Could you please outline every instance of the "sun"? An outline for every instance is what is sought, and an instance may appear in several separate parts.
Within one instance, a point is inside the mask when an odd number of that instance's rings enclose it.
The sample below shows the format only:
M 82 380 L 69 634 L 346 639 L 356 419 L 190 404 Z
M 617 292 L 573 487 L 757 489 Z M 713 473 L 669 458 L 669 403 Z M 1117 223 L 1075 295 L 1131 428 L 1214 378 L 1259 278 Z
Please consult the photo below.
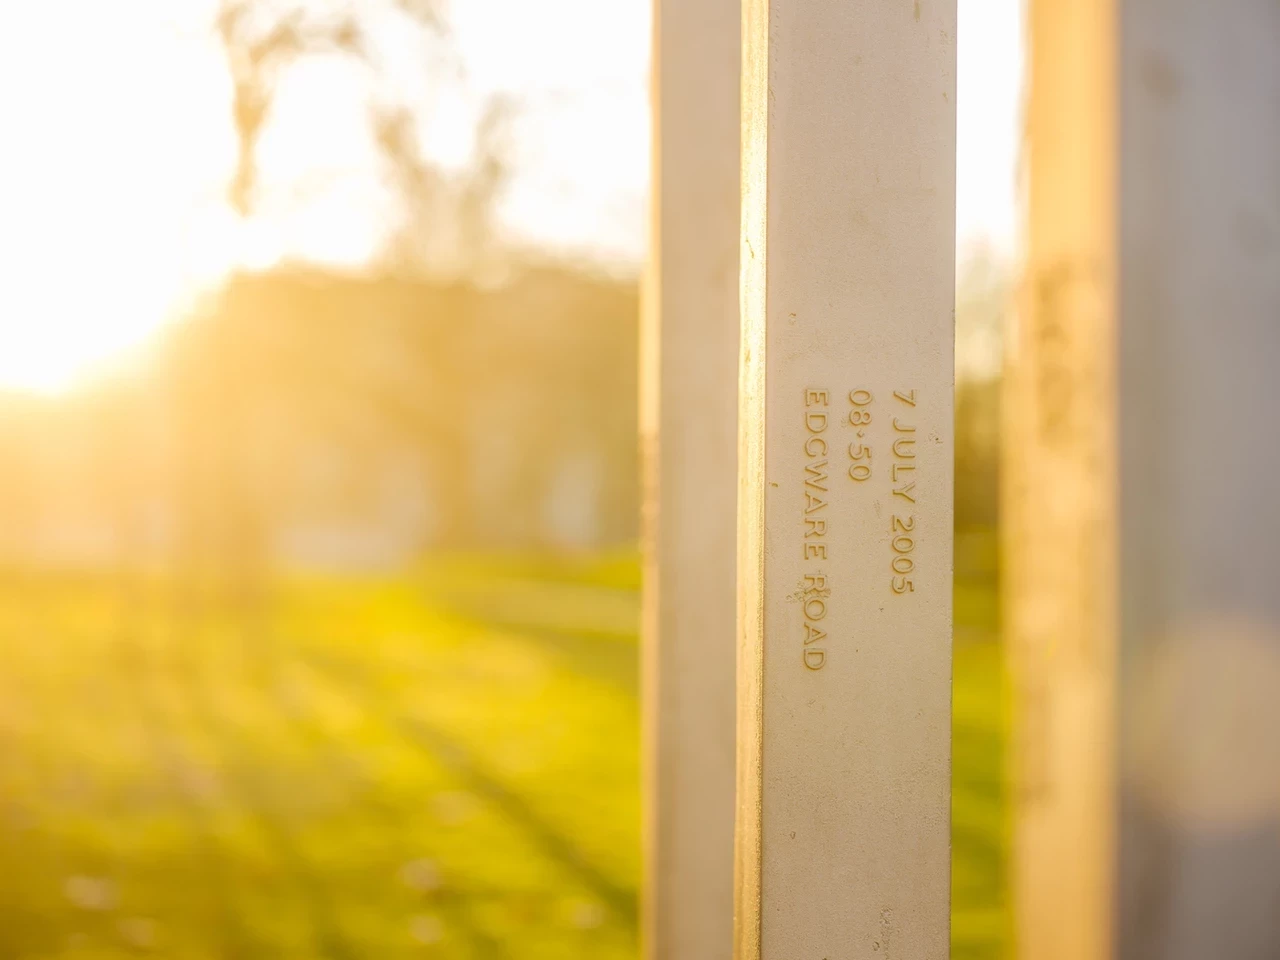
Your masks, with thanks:
M 0 186 L 0 388 L 59 393 L 121 364 L 234 267 L 268 267 L 287 254 L 326 263 L 359 264 L 381 243 L 383 201 L 372 140 L 349 135 L 365 125 L 363 93 L 339 65 L 313 64 L 279 92 L 296 96 L 259 148 L 260 180 L 283 199 L 243 221 L 227 204 L 227 184 L 238 157 L 227 63 L 211 26 L 217 0 L 135 0 L 128 4 L 81 4 L 70 0 L 0 5 L 0 141 L 5 145 Z M 329 195 L 302 207 L 289 206 L 289 187 L 313 171 L 338 185 Z M 76 30 L 65 29 L 68 15 L 76 18 Z
M 0 388 L 58 392 L 122 358 L 156 332 L 200 281 L 226 261 L 227 229 L 219 225 L 220 183 L 234 147 L 228 124 L 209 123 L 209 118 L 225 116 L 226 83 L 218 49 L 204 31 L 188 30 L 166 18 L 166 3 L 151 0 L 123 5 L 46 3 L 4 5 L 0 13 L 0 133 L 5 147 L 0 206 Z M 67 15 L 77 18 L 77 30 L 67 30 Z

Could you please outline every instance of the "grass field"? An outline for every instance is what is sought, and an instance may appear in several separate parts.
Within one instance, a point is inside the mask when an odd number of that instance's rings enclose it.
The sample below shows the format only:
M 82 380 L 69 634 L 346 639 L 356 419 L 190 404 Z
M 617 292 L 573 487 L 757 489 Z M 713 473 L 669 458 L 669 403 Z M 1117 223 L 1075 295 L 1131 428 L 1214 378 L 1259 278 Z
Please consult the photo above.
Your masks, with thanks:
M 453 558 L 389 580 L 282 581 L 251 607 L 197 601 L 166 583 L 9 574 L 0 592 L 0 960 L 103 960 L 143 955 L 198 960 L 351 960 L 355 958 L 619 958 L 636 956 L 640 813 L 636 647 L 638 564 L 629 556 L 574 562 Z M 988 537 L 958 549 L 955 712 L 954 933 L 957 959 L 1004 956 L 1001 688 Z

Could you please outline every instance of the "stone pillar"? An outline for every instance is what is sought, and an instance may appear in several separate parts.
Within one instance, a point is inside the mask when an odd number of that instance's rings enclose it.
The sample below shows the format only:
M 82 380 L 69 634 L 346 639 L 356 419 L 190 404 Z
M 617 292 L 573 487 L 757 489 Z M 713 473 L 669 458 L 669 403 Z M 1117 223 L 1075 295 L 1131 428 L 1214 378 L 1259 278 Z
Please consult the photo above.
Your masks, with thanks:
M 1029 219 L 1026 293 L 1013 339 L 1007 399 L 1008 628 L 1017 698 L 1016 902 L 1020 956 L 1051 960 L 1185 960 L 1210 956 L 1252 960 L 1280 956 L 1280 536 L 1276 491 L 1280 459 L 1280 123 L 1280 9 L 1273 0 L 1033 0 L 1028 133 Z
M 1015 840 L 1013 862 L 1017 956 L 1039 960 L 1103 960 L 1112 928 L 1113 703 L 1115 638 L 1115 423 L 1114 410 L 1116 110 L 1114 0 L 1032 0 L 1029 9 L 1030 50 L 1026 129 L 1027 202 L 1026 263 L 1016 328 L 1007 339 L 1003 492 L 1005 631 L 1015 689 L 1014 766 Z
M 949 875 L 956 9 L 952 0 L 747 0 L 744 24 L 743 327 L 739 517 L 739 740 L 736 943 L 738 960 L 947 956 L 949 943 Z
M 644 955 L 652 960 L 727 960 L 732 950 L 732 860 L 734 796 L 735 590 L 738 309 L 740 0 L 655 0 L 653 71 L 653 159 L 651 251 L 644 292 L 642 434 L 645 451 L 645 568 L 643 650 L 645 793 L 645 877 L 642 897 Z

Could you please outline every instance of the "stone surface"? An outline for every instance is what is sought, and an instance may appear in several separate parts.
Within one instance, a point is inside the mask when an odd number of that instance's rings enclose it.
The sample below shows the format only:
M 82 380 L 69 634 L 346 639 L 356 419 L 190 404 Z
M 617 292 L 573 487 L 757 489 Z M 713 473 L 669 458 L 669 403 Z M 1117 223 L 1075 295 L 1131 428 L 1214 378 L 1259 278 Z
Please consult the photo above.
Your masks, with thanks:
M 1126 960 L 1188 960 L 1211 956 L 1255 960 L 1280 956 L 1280 500 L 1280 39 L 1280 5 L 1273 0 L 1225 0 L 1209 5 L 1188 0 L 1126 0 L 1121 9 L 1119 282 L 1120 594 L 1120 810 L 1118 955 Z
M 860 0 L 749 0 L 746 6 L 744 75 L 743 320 L 739 562 L 740 684 L 736 950 L 738 959 L 945 957 L 948 951 L 949 876 L 955 113 L 955 3 Z
M 736 0 L 659 0 L 655 3 L 653 193 L 650 260 L 644 300 L 642 432 L 646 455 L 644 649 L 646 823 L 643 939 L 645 955 L 654 960 L 727 960 L 732 950 L 732 859 L 734 799 L 735 583 L 738 312 L 740 1 Z
M 1111 934 L 1112 886 L 1113 701 L 1115 634 L 1115 421 L 1114 417 L 1115 255 L 1114 216 L 1116 165 L 1113 0 L 1036 0 L 1029 7 L 1031 54 L 1026 124 L 1027 190 L 1027 252 L 1016 328 L 1006 342 L 1003 494 L 1005 631 L 1017 701 L 1013 748 L 1017 818 L 1013 865 L 1016 935 L 1020 955 L 1045 960 L 1103 960 Z
M 1214 956 L 1261 960 L 1280 950 L 1280 589 L 1280 512 L 1274 499 L 1280 454 L 1275 423 L 1280 397 L 1280 10 L 1272 0 L 1232 0 L 1211 6 L 1188 0 L 1037 0 L 1032 5 L 1032 84 L 1028 127 L 1029 269 L 1010 363 L 1006 516 L 1009 522 L 1006 629 L 1012 651 L 1017 697 L 1016 907 L 1021 955 L 1049 960 L 1178 960 Z

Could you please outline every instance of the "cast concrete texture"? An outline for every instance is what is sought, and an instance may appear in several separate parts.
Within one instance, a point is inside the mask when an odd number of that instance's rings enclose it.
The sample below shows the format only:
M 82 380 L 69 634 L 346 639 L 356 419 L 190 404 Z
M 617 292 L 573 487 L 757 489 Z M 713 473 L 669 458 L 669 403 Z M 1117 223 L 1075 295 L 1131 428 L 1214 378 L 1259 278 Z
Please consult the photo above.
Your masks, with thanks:
M 952 546 L 955 95 L 956 5 L 948 0 L 748 0 L 744 25 L 743 365 L 740 470 L 740 735 L 736 946 L 738 959 L 946 957 L 949 937 L 950 689 Z
M 1029 244 L 1025 294 L 1012 343 L 1006 408 L 1007 630 L 1017 689 L 1016 909 L 1020 955 L 1051 960 L 1184 960 L 1211 956 L 1259 960 L 1280 954 L 1280 593 L 1280 512 L 1275 495 L 1280 453 L 1275 420 L 1280 407 L 1280 9 L 1272 0 L 1234 0 L 1210 5 L 1187 0 L 1036 0 L 1032 6 L 1032 80 L 1028 128 Z
M 654 133 L 651 253 L 644 300 L 642 431 L 646 454 L 644 652 L 646 822 L 643 941 L 645 956 L 654 960 L 727 960 L 732 950 L 732 857 L 734 796 L 735 584 L 738 314 L 740 1 L 736 0 L 656 0 L 653 91 Z

